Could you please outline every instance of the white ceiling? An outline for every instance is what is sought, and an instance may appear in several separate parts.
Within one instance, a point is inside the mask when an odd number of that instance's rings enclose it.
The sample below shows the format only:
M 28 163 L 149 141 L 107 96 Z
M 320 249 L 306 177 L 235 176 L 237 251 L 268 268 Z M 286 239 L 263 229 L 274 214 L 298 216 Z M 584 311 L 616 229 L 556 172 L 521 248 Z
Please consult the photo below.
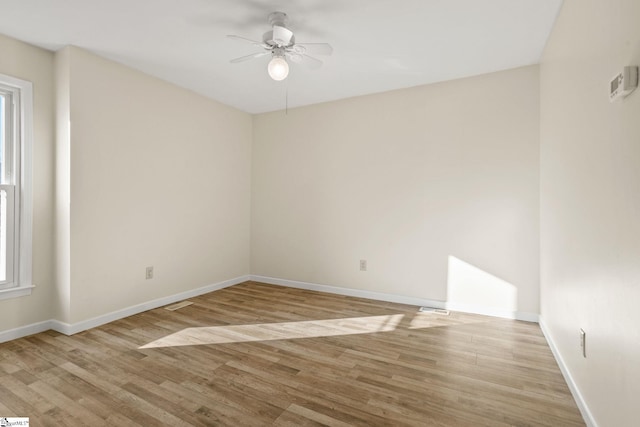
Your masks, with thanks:
M 288 88 L 288 107 L 293 107 L 475 75 L 537 63 L 555 19 L 562 0 L 194 0 L 0 0 L 0 33 L 52 50 L 68 45 L 78 46 L 248 112 L 255 113 L 284 109 Z M 228 63 L 230 59 L 259 51 L 251 45 L 225 38 L 226 33 L 260 40 L 263 32 L 269 30 L 267 15 L 276 10 L 287 13 L 297 42 L 329 42 L 335 50 L 320 70 L 310 70 L 292 63 L 289 78 L 282 83 L 269 79 L 266 70 L 268 56 L 237 64 Z

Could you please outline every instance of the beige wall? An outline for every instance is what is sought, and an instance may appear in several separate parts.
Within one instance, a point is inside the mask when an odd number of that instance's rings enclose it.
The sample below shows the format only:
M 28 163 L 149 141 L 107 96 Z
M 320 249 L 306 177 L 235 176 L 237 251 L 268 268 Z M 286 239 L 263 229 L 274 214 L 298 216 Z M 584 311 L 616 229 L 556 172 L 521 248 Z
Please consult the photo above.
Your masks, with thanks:
M 249 248 L 251 116 L 144 74 L 76 48 L 70 48 L 71 183 L 70 239 L 71 275 L 71 311 L 69 321 L 73 323 L 151 300 L 249 274 Z M 145 281 L 146 266 L 154 266 L 155 278 Z
M 253 117 L 251 268 L 252 274 L 427 299 L 538 314 L 539 303 L 538 186 L 539 97 L 537 65 L 477 77 L 317 105 Z M 359 259 L 368 260 L 368 272 L 359 272 Z
M 608 99 L 608 82 L 625 65 L 640 65 L 640 2 L 633 0 L 590 1 L 566 0 L 545 51 L 541 67 L 541 293 L 542 318 L 572 377 L 599 426 L 638 426 L 637 404 L 640 393 L 640 189 L 640 91 L 625 100 L 611 104 Z M 579 328 L 587 332 L 587 358 L 582 358 L 579 343 Z
M 36 130 L 35 163 L 34 279 L 38 287 L 32 296 L 1 302 L 2 331 L 52 318 L 71 324 L 147 301 L 249 273 L 249 214 L 253 214 L 253 273 L 415 297 L 537 313 L 536 183 L 537 179 L 537 68 L 532 67 L 452 82 L 361 98 L 254 117 L 255 131 L 250 116 L 74 47 L 65 48 L 55 55 L 2 36 L 3 58 L 0 71 L 34 82 Z M 144 280 L 144 268 L 153 264 L 156 278 Z M 358 271 L 358 259 L 368 259 L 369 272 Z M 255 168 L 250 170 L 252 138 L 256 147 Z M 254 209 L 250 209 L 250 179 L 252 172 Z M 511 306 L 504 296 L 517 298 Z M 469 288 L 472 281 L 482 286 Z
M 249 274 L 250 176 L 252 121 L 249 115 L 74 47 L 64 48 L 55 54 L 0 35 L 0 72 L 34 82 L 35 131 L 34 152 L 34 232 L 33 279 L 37 287 L 31 296 L 0 301 L 0 332 L 52 319 L 72 324 L 153 300 Z M 155 266 L 155 279 L 145 280 L 146 266 Z
M 71 46 L 53 54 L 2 36 L 4 56 L 0 71 L 34 82 L 36 112 L 34 259 L 34 278 L 38 288 L 31 297 L 2 301 L 2 331 L 52 318 L 67 323 L 75 323 L 150 300 L 248 274 L 250 246 L 249 217 L 253 213 L 253 273 L 409 296 L 537 313 L 536 185 L 537 179 L 537 68 L 531 67 L 442 84 L 353 99 L 254 118 L 210 100 Z M 153 264 L 156 278 L 144 280 L 144 268 Z M 358 259 L 368 259 L 369 272 L 358 271 Z M 250 178 L 253 171 L 254 209 L 250 210 Z M 256 144 L 255 167 L 251 172 L 251 140 Z M 483 285 L 459 293 L 473 281 Z M 510 306 L 503 296 L 507 295 L 517 298 Z M 512 290 L 494 297 L 505 286 Z
M 0 34 L 0 73 L 32 82 L 33 86 L 34 126 L 33 160 L 33 283 L 37 286 L 30 296 L 0 301 L 0 332 L 30 324 L 48 320 L 52 317 L 53 310 L 50 302 L 54 286 L 53 273 L 53 202 L 54 186 L 53 182 L 54 154 L 54 90 L 53 71 L 54 65 L 52 53 L 4 36 Z

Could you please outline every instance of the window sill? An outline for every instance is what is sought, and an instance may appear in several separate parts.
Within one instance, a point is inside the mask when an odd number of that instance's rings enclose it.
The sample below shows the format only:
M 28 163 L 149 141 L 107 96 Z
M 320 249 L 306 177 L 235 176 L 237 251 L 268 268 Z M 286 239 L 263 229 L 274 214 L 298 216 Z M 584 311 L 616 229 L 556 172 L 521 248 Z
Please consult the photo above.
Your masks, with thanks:
M 15 298 L 26 296 L 30 295 L 35 285 L 24 285 L 26 286 L 13 287 L 15 288 L 1 289 L 0 292 L 0 300 Z

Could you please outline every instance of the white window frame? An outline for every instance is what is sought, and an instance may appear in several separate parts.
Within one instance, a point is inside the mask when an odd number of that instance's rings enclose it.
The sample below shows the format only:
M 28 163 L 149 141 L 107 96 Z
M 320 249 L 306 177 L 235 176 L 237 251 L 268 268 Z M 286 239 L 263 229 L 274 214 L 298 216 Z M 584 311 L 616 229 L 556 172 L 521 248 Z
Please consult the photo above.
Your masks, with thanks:
M 7 219 L 12 222 L 13 244 L 13 252 L 7 256 L 7 271 L 11 266 L 13 275 L 13 282 L 0 285 L 0 300 L 30 295 L 34 286 L 32 282 L 32 221 L 33 215 L 32 182 L 33 126 L 33 94 L 32 83 L 15 77 L 0 74 L 0 85 L 4 91 L 12 92 L 13 105 L 5 105 L 5 108 L 12 108 L 15 116 L 12 125 L 13 130 L 12 135 L 13 140 L 10 149 L 15 150 L 11 154 L 13 163 L 11 172 L 15 180 L 9 185 L 0 185 L 0 189 L 7 191 L 8 206 Z M 7 154 L 7 149 L 3 155 Z

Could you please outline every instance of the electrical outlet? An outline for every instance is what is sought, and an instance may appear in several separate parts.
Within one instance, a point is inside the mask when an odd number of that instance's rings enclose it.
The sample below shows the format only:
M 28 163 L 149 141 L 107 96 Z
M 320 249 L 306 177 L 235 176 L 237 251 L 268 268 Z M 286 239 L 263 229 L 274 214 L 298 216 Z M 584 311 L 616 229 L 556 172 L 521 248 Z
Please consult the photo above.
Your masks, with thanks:
M 360 260 L 360 271 L 367 271 L 367 261 L 365 260 Z
M 146 268 L 146 279 L 153 279 L 154 272 L 153 270 L 153 266 L 150 266 Z
M 580 344 L 582 352 L 583 357 L 586 358 L 586 334 L 584 330 L 582 329 L 580 329 Z

